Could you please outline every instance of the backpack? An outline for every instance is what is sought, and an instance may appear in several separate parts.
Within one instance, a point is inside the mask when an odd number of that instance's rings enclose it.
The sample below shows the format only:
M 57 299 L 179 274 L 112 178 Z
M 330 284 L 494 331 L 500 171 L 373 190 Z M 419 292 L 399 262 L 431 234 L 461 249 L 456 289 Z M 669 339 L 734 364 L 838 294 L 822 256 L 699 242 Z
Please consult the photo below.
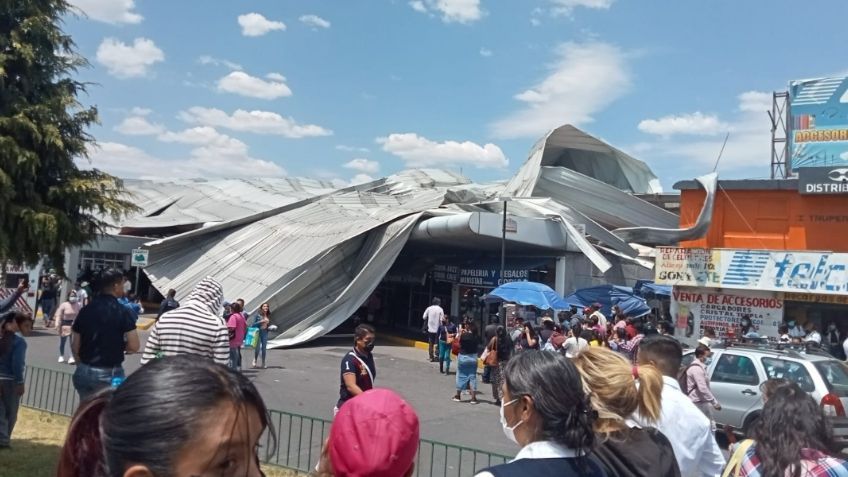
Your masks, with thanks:
M 688 387 L 688 373 L 689 369 L 693 366 L 694 362 L 681 370 L 678 375 L 678 383 L 683 394 L 687 396 L 689 395 L 690 390 Z

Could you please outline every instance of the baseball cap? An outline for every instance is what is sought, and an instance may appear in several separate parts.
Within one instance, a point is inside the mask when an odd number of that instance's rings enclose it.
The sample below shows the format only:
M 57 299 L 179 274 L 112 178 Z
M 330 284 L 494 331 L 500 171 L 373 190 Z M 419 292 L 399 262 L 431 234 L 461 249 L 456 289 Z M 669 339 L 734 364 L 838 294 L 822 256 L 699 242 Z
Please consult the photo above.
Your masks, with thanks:
M 334 419 L 327 444 L 331 463 L 335 477 L 396 477 L 404 475 L 413 464 L 419 442 L 419 420 L 413 408 L 404 400 L 391 390 L 378 388 L 367 391 L 345 402 Z

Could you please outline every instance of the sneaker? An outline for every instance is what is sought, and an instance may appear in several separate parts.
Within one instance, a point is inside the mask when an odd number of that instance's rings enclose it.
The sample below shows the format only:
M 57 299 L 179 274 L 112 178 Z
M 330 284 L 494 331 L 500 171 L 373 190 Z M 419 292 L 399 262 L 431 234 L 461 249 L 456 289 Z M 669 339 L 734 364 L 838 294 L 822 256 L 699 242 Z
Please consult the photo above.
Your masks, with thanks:
M 456 402 L 461 402 L 461 399 L 458 397 L 454 396 L 453 398 L 452 396 L 452 400 Z
M 252 362 L 252 368 L 256 368 L 257 366 L 257 362 L 255 358 Z
M 58 363 L 64 363 L 65 361 L 65 360 L 63 356 L 59 356 L 61 357 L 58 357 Z
M 474 405 L 479 404 L 479 401 L 476 399 L 472 399 L 471 401 L 470 399 L 470 404 Z
M 68 360 L 68 364 L 71 365 L 75 365 L 75 363 L 76 363 L 74 358 L 72 357 Z

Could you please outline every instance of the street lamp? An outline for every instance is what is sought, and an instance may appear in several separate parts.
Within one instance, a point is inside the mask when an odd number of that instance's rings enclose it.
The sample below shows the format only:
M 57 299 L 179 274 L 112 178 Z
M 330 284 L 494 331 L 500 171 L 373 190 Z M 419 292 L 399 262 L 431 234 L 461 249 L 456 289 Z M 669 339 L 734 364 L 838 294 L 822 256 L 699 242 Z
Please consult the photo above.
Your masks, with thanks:
M 504 278 L 505 268 L 506 243 L 507 221 L 507 204 L 513 199 L 509 197 L 503 197 L 498 200 L 503 202 L 502 230 L 501 251 L 501 257 L 499 281 L 498 285 L 502 284 Z M 505 307 L 502 301 L 500 309 L 500 312 L 502 324 L 505 328 L 507 325 L 507 321 Z

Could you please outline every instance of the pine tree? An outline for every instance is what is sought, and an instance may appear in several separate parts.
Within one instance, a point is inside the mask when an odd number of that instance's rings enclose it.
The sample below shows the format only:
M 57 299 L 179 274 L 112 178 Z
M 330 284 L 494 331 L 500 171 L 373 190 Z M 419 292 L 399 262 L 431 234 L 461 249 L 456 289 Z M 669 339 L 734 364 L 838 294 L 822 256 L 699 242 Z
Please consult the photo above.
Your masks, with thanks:
M 115 223 L 123 215 L 135 208 L 126 198 L 121 181 L 101 171 L 79 169 L 74 160 L 86 160 L 89 149 L 96 144 L 86 128 L 98 121 L 97 108 L 83 106 L 77 99 L 87 86 L 73 78 L 79 68 L 88 66 L 88 62 L 76 52 L 74 41 L 62 29 L 62 17 L 74 13 L 66 0 L 0 0 L 0 261 L 35 263 L 44 255 L 49 257 L 58 270 L 63 270 L 64 248 L 85 244 L 104 231 L 110 218 Z

